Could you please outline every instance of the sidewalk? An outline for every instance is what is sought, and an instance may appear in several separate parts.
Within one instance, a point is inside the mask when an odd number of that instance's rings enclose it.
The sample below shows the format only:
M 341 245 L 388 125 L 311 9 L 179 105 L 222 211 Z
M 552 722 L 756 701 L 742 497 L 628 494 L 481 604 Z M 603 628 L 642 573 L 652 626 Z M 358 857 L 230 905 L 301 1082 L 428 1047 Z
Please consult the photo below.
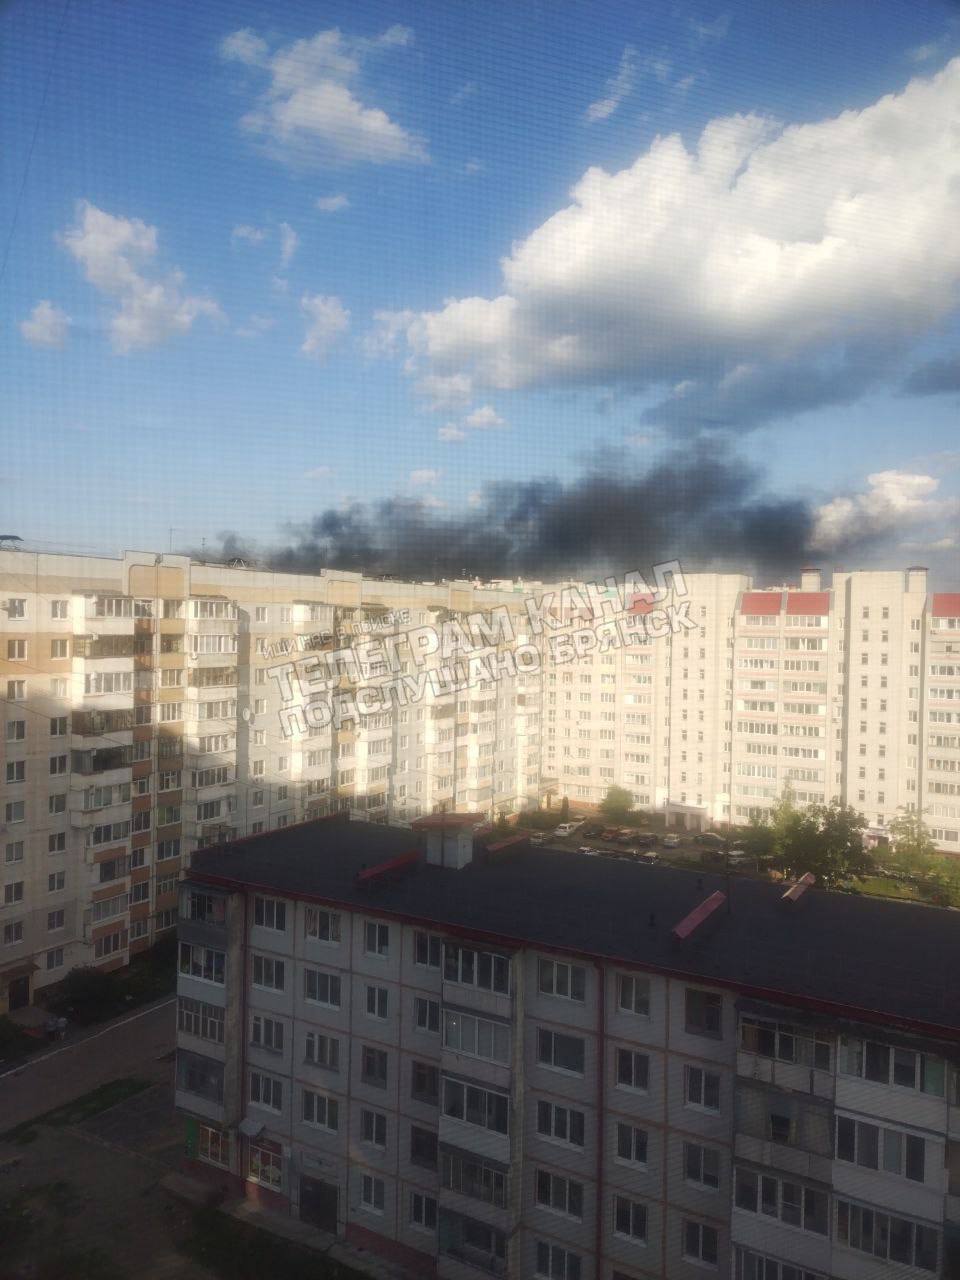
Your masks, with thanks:
M 249 1226 L 260 1229 L 357 1271 L 373 1280 L 422 1280 L 410 1272 L 386 1261 L 367 1251 L 352 1246 L 335 1236 L 322 1232 L 313 1226 L 298 1219 L 269 1210 L 249 1200 L 227 1201 L 219 1206 L 220 1211 Z M 160 1187 L 177 1200 L 199 1207 L 209 1203 L 210 1184 L 181 1173 L 171 1173 L 160 1180 Z

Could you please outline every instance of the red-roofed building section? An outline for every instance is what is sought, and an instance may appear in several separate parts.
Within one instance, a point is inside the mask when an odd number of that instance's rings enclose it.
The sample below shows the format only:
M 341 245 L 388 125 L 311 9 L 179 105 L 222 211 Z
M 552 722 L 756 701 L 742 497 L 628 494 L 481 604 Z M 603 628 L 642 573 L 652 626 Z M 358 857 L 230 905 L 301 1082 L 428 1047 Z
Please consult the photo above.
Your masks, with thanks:
M 825 616 L 829 614 L 830 608 L 830 592 L 788 592 L 787 596 L 786 611 L 787 615 L 814 616 Z
M 628 613 L 635 615 L 645 615 L 650 613 L 655 606 L 655 597 L 651 594 L 638 594 L 633 596 Z
M 931 612 L 933 617 L 960 617 L 960 593 L 938 593 L 933 595 Z
M 782 593 L 777 591 L 771 592 L 744 592 L 741 597 L 740 610 L 742 615 L 758 616 L 779 614 L 781 609 Z

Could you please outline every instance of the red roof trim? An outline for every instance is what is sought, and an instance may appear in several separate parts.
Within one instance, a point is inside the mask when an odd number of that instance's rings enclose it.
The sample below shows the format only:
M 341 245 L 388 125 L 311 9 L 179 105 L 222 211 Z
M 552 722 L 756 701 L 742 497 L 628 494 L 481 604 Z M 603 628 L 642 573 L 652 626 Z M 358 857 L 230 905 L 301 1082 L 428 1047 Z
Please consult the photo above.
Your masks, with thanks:
M 792 615 L 825 616 L 829 614 L 830 608 L 830 592 L 788 592 L 785 613 Z
M 744 592 L 741 597 L 740 613 L 744 615 L 772 615 L 779 614 L 781 609 L 782 592 Z
M 384 862 L 362 870 L 358 872 L 356 878 L 358 882 L 368 882 L 391 872 L 404 869 L 418 862 L 421 857 L 419 850 L 413 850 Z
M 672 935 L 679 940 L 683 941 L 687 938 L 719 909 L 726 901 L 726 894 L 721 891 L 717 890 L 695 908 L 672 929 Z
M 447 812 L 427 815 L 411 822 L 411 827 L 416 830 L 444 829 L 479 824 L 484 821 L 483 815 L 479 813 L 466 813 Z
M 933 595 L 931 612 L 933 617 L 960 617 L 960 593 L 939 593 Z

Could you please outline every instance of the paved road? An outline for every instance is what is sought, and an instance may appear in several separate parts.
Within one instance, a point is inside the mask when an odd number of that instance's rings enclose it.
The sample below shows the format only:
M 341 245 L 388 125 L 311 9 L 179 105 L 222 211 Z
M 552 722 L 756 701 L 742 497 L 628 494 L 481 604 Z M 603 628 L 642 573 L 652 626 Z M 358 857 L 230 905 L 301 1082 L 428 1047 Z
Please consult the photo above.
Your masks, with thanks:
M 103 1084 L 122 1077 L 134 1076 L 152 1081 L 169 1079 L 170 1065 L 162 1059 L 173 1051 L 175 1044 L 175 999 L 169 998 L 160 1003 L 97 1028 L 81 1038 L 37 1055 L 16 1068 L 0 1074 L 0 1132 L 71 1101 Z

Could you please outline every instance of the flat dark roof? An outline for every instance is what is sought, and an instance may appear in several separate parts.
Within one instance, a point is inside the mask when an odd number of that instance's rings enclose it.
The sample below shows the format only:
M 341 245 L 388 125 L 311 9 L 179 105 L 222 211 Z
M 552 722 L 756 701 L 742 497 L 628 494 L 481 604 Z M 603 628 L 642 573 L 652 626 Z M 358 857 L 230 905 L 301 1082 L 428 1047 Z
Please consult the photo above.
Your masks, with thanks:
M 730 986 L 754 995 L 783 996 L 838 1016 L 863 1014 L 960 1037 L 960 911 L 810 889 L 794 907 L 781 901 L 786 886 L 732 876 L 729 913 L 724 907 L 682 944 L 672 936 L 672 928 L 715 891 L 727 888 L 723 876 L 520 845 L 456 871 L 422 863 L 361 885 L 356 874 L 420 846 L 420 837 L 410 830 L 327 818 L 194 853 L 189 879 L 332 903 L 518 945 L 525 944 L 626 963 Z

